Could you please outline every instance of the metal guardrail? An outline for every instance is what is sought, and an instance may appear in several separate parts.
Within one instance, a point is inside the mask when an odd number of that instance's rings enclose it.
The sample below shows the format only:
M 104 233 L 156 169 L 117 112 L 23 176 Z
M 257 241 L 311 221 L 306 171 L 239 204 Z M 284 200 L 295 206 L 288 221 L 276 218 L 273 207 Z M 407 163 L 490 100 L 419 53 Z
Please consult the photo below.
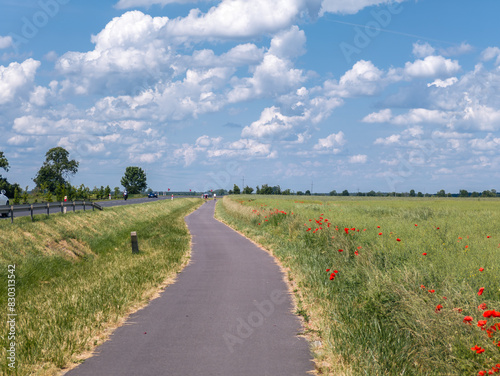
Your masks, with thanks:
M 31 216 L 32 221 L 34 221 L 34 211 L 46 210 L 48 217 L 50 214 L 50 208 L 60 208 L 61 213 L 65 213 L 67 208 L 72 208 L 75 212 L 77 207 L 83 207 L 84 212 L 88 208 L 103 210 L 102 206 L 94 202 L 82 201 L 74 201 L 70 202 L 63 202 L 43 203 L 39 204 L 9 205 L 0 205 L 0 215 L 4 216 L 6 213 L 11 219 L 12 224 L 14 220 L 14 212 L 25 212 L 29 211 Z

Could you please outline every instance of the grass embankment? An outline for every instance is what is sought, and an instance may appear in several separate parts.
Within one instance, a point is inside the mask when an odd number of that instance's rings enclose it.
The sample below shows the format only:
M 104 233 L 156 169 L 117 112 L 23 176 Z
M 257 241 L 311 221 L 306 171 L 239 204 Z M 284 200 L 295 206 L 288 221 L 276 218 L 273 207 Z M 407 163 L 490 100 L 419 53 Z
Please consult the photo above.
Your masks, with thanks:
M 279 198 L 256 196 L 225 197 L 217 208 L 217 216 L 273 252 L 288 271 L 290 282 L 295 286 L 299 312 L 306 320 L 306 329 L 312 338 L 321 339 L 322 347 L 314 349 L 319 373 L 341 375 L 475 375 L 480 371 L 494 370 L 500 362 L 500 318 L 482 316 L 488 310 L 500 311 L 500 200 L 418 199 Z M 485 350 L 479 353 L 470 349 L 476 345 Z M 465 316 L 472 316 L 470 324 L 464 321 Z M 483 326 L 479 320 L 487 320 Z
M 173 279 L 189 259 L 190 237 L 183 217 L 202 203 L 200 199 L 179 199 L 173 201 L 167 200 L 154 203 L 107 208 L 103 211 L 69 213 L 65 215 L 37 216 L 33 224 L 30 218 L 18 218 L 13 225 L 7 221 L 0 222 L 0 300 L 2 328 L 0 341 L 1 373 L 11 375 L 54 375 L 59 369 L 80 361 L 89 351 L 104 340 L 112 328 L 120 324 L 126 316 L 146 303 L 168 279 Z M 8 365 L 6 350 L 10 342 L 7 336 L 7 283 L 8 265 L 15 264 L 16 298 L 16 367 L 13 371 Z M 140 254 L 131 254 L 130 231 L 137 231 Z

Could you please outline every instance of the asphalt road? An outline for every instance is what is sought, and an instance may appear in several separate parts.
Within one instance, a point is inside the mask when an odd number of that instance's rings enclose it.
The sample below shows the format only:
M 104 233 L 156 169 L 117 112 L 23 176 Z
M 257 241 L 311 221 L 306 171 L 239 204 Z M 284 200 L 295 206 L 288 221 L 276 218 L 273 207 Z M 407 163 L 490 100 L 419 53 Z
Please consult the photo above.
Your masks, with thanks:
M 160 196 L 157 198 L 142 198 L 123 200 L 111 200 L 95 201 L 103 207 L 108 207 L 125 205 L 136 204 L 151 202 L 161 200 L 170 200 L 172 196 Z M 61 213 L 61 208 L 54 203 L 54 206 L 49 208 L 50 214 L 54 214 Z M 14 221 L 16 217 L 30 216 L 30 213 L 27 209 L 26 212 L 14 212 Z M 40 214 L 44 214 L 48 213 L 46 209 L 38 209 L 33 211 L 35 215 Z M 200 197 L 198 196 L 174 196 L 174 200 L 175 199 L 186 197 Z M 92 206 L 88 206 L 85 210 L 92 210 Z M 72 207 L 67 207 L 68 212 L 72 211 Z M 78 211 L 84 209 L 81 207 L 77 207 L 76 210 Z M 10 217 L 0 217 L 2 219 L 10 219 Z
M 250 376 L 303 376 L 314 369 L 307 341 L 297 335 L 301 330 L 300 320 L 292 314 L 292 304 L 281 271 L 270 256 L 247 239 L 213 218 L 214 201 L 209 201 L 187 217 L 186 222 L 192 235 L 192 256 L 190 264 L 179 274 L 178 280 L 147 306 L 130 317 L 126 324 L 117 329 L 108 341 L 96 349 L 95 355 L 67 374 L 67 376 Z

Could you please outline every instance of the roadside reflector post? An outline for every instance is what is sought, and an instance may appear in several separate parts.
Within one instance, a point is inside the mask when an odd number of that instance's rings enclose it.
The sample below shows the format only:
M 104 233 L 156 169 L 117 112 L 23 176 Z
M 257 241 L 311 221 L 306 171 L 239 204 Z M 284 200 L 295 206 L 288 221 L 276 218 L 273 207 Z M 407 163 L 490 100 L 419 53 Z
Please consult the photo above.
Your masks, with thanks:
M 131 236 L 132 254 L 139 253 L 138 241 L 137 234 L 134 230 L 134 232 L 131 232 Z

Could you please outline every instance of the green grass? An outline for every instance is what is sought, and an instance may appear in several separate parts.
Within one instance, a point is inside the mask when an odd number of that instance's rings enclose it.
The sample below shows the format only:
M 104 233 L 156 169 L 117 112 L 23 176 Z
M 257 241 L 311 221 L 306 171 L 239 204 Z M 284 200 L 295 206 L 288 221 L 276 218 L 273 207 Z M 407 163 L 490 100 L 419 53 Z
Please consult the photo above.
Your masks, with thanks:
M 7 320 L 7 277 L 8 265 L 16 264 L 16 357 L 16 370 L 9 369 L 6 359 L 7 337 L 7 326 L 3 324 L 0 340 L 0 373 L 8 375 L 55 375 L 60 369 L 81 361 L 83 353 L 90 351 L 104 340 L 112 328 L 120 324 L 127 315 L 147 303 L 162 286 L 179 272 L 188 260 L 190 244 L 190 237 L 183 217 L 202 203 L 200 199 L 179 199 L 173 201 L 167 200 L 144 204 L 107 208 L 103 211 L 69 213 L 65 215 L 36 216 L 33 224 L 30 218 L 17 218 L 13 225 L 7 221 L 0 222 L 0 295 L 1 319 L 4 324 Z M 130 231 L 137 231 L 140 254 L 131 254 Z
M 217 205 L 217 216 L 272 251 L 289 271 L 289 277 L 297 291 L 298 313 L 307 317 L 306 330 L 312 337 L 322 341 L 322 346 L 315 350 L 318 372 L 322 374 L 349 375 L 475 375 L 500 363 L 500 330 L 491 332 L 491 338 L 475 324 L 483 318 L 478 304 L 485 303 L 489 309 L 500 310 L 500 199 L 424 199 L 294 198 L 263 196 L 230 196 Z M 475 345 L 485 348 L 485 353 L 477 354 L 469 349 Z M 465 315 L 473 316 L 473 326 L 462 323 Z M 334 280 L 328 279 L 332 270 L 339 270 Z M 487 328 L 500 320 L 489 318 Z M 477 295 L 480 287 L 485 287 L 483 295 Z M 436 312 L 438 304 L 444 308 Z

